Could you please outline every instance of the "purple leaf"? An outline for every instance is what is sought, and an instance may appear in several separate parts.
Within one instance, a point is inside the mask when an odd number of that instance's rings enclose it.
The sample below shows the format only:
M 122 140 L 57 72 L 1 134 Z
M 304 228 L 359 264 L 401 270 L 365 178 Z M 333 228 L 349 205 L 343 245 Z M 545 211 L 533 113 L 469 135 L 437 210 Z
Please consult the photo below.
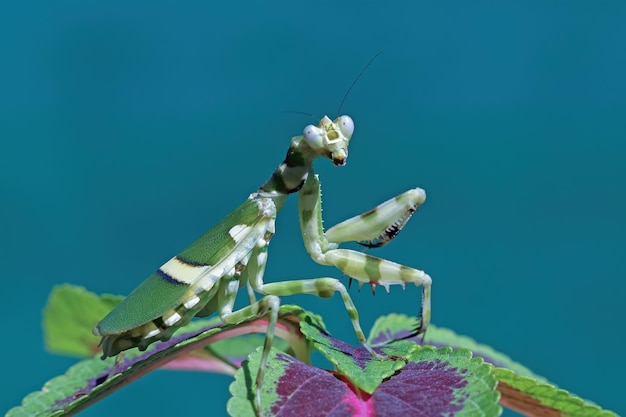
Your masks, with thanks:
M 314 367 L 282 353 L 272 352 L 262 391 L 262 407 L 265 416 L 331 416 L 335 417 L 398 416 L 453 416 L 472 415 L 478 411 L 487 416 L 497 416 L 501 409 L 497 406 L 498 394 L 495 390 L 496 380 L 491 372 L 493 368 L 478 358 L 472 358 L 470 353 L 464 350 L 438 349 L 428 347 L 419 349 L 410 355 L 406 366 L 384 381 L 370 394 L 356 386 L 343 374 Z M 255 379 L 261 354 L 260 350 L 250 356 L 250 362 L 245 362 L 242 369 L 237 372 L 235 382 L 230 386 L 233 397 L 228 406 L 229 413 L 235 417 L 253 415 L 253 408 L 250 399 L 254 397 L 251 387 L 244 384 Z

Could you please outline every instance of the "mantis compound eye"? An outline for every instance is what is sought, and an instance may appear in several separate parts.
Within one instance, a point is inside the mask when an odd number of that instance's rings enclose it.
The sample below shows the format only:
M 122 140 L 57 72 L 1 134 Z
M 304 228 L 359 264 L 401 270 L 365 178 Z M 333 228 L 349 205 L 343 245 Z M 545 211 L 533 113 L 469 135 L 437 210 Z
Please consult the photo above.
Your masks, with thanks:
M 354 123 L 352 119 L 348 116 L 345 115 L 341 116 L 337 119 L 337 123 L 339 127 L 342 134 L 348 139 L 350 139 L 354 131 Z
M 303 135 L 306 142 L 311 148 L 316 149 L 321 149 L 324 145 L 325 132 L 321 129 L 313 125 L 307 125 L 304 130 Z

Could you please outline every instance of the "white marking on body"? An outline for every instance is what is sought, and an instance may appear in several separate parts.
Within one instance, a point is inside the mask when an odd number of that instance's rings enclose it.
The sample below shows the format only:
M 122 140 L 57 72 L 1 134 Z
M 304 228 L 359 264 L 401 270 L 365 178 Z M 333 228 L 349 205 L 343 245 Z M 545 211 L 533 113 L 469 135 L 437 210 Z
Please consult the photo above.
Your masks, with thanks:
M 274 217 L 276 214 L 276 208 L 273 201 L 269 198 L 265 198 L 257 200 L 257 205 L 259 209 L 259 212 L 264 216 L 262 217 L 270 218 Z
M 190 309 L 194 307 L 200 300 L 197 296 L 187 301 L 183 304 L 185 308 L 189 310 Z
M 231 281 L 228 285 L 228 292 L 231 293 L 236 294 L 237 291 L 239 287 L 239 282 L 237 281 Z
M 147 333 L 144 337 L 144 339 L 147 339 L 157 335 L 161 332 L 160 331 L 159 329 L 153 329 L 153 330 Z
M 232 239 L 237 243 L 239 243 L 251 227 L 246 225 L 240 224 L 234 226 L 229 230 L 229 234 Z
M 173 314 L 164 321 L 164 324 L 170 327 L 180 320 L 181 318 L 180 314 L 179 314 L 176 312 Z
M 210 266 L 196 266 L 190 265 L 179 260 L 175 257 L 174 257 L 160 267 L 160 270 L 174 279 L 180 282 L 191 285 L 199 279 L 203 275 L 210 270 Z
M 209 275 L 209 279 L 212 283 L 216 282 L 223 277 L 226 273 L 224 266 L 220 266 L 213 269 Z
M 266 263 L 267 259 L 267 252 L 262 252 L 258 254 L 257 259 L 258 265 L 263 265 Z

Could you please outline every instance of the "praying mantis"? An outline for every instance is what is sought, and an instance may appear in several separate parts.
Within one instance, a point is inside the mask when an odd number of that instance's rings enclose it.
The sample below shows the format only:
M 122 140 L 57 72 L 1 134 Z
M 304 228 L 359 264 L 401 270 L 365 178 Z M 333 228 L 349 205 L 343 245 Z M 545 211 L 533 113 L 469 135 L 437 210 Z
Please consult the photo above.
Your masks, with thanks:
M 389 243 L 400 231 L 427 197 L 421 188 L 411 189 L 361 214 L 346 220 L 325 231 L 322 224 L 321 185 L 312 163 L 319 158 L 329 159 L 336 167 L 345 166 L 348 155 L 348 146 L 354 131 L 354 123 L 350 117 L 344 115 L 332 120 L 324 115 L 318 126 L 308 125 L 302 135 L 293 138 L 284 160 L 267 180 L 238 207 L 184 250 L 161 266 L 94 327 L 94 334 L 102 337 L 103 359 L 135 347 L 144 350 L 155 341 L 167 341 L 174 332 L 195 317 L 204 317 L 216 312 L 224 323 L 235 323 L 267 316 L 268 324 L 256 383 L 254 404 L 257 414 L 261 416 L 261 387 L 278 317 L 280 297 L 297 294 L 310 294 L 324 298 L 331 297 L 336 291 L 340 294 L 359 341 L 377 360 L 385 358 L 369 346 L 359 323 L 358 312 L 346 288 L 337 278 L 325 277 L 267 283 L 263 280 L 270 241 L 275 232 L 276 217 L 289 195 L 297 193 L 300 225 L 304 244 L 312 259 L 319 264 L 335 267 L 351 279 L 374 286 L 381 285 L 389 292 L 389 286 L 411 283 L 422 287 L 421 307 L 415 335 L 424 333 L 429 323 L 431 314 L 431 278 L 423 271 L 357 251 L 338 248 L 341 243 L 355 241 L 367 247 L 378 247 Z M 233 310 L 238 289 L 245 286 L 261 294 L 262 298 L 239 310 Z

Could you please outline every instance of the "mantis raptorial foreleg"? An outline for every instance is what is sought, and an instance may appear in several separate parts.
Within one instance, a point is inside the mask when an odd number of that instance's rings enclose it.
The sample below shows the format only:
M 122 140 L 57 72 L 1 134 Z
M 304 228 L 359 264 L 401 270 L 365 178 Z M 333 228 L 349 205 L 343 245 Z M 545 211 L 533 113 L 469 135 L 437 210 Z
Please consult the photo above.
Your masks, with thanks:
M 323 227 L 321 203 L 321 186 L 316 174 L 311 173 L 299 194 L 299 212 L 304 243 L 313 260 L 323 265 L 335 266 L 351 279 L 355 279 L 361 283 L 370 283 L 374 289 L 379 284 L 389 291 L 389 285 L 399 285 L 403 287 L 408 283 L 413 283 L 417 286 L 423 285 L 420 318 L 415 334 L 424 333 L 430 321 L 431 310 L 430 305 L 430 290 L 432 281 L 429 275 L 422 271 L 363 253 L 347 249 L 338 249 L 338 244 L 349 241 L 366 242 L 365 246 L 382 246 L 394 238 L 413 214 L 425 200 L 425 192 L 419 188 L 410 190 L 393 198 L 362 214 L 344 221 L 324 232 Z
M 379 284 L 389 291 L 389 286 L 395 284 L 403 286 L 407 283 L 423 286 L 420 319 L 414 334 L 424 333 L 430 320 L 430 297 L 431 277 L 422 271 L 379 258 L 351 250 L 338 249 L 338 244 L 348 241 L 385 242 L 371 246 L 382 246 L 395 237 L 410 217 L 425 200 L 425 192 L 418 188 L 410 190 L 385 202 L 363 214 L 343 221 L 324 234 L 321 205 L 321 187 L 317 176 L 312 169 L 299 193 L 299 209 L 301 229 L 305 246 L 313 259 L 320 264 L 334 266 L 353 279 L 369 283 L 374 287 Z M 248 265 L 249 281 L 254 289 L 259 293 L 280 296 L 300 294 L 310 294 L 325 298 L 332 296 L 335 292 L 339 292 L 354 328 L 358 340 L 373 356 L 380 357 L 367 343 L 358 318 L 358 312 L 344 285 L 336 279 L 329 277 L 264 284 L 263 274 L 266 246 L 258 256 L 253 255 Z M 268 332 L 267 338 L 274 337 Z

